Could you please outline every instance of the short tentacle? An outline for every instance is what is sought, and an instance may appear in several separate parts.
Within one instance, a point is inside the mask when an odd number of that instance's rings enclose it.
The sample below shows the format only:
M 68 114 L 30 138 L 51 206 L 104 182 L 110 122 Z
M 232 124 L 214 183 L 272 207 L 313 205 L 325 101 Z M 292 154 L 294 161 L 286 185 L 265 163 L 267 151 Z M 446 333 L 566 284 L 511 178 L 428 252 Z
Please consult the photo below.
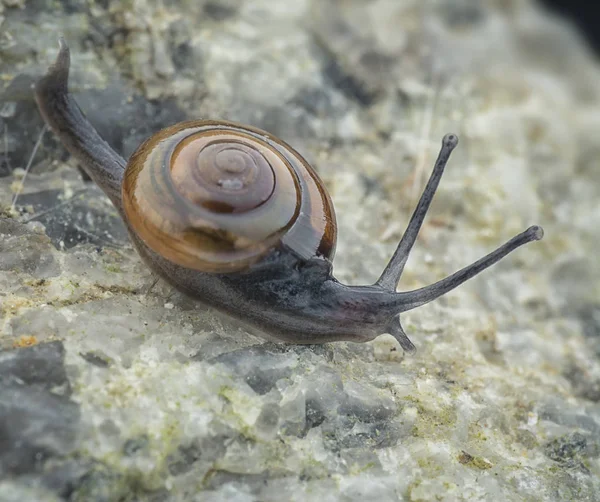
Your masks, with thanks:
M 416 352 L 416 348 L 404 331 L 402 325 L 401 325 L 399 316 L 395 316 L 390 323 L 387 328 L 387 330 L 398 342 L 404 351 L 411 355 Z
M 376 285 L 391 291 L 395 291 L 412 248 L 414 244 L 439 183 L 451 153 L 458 144 L 458 137 L 454 134 L 447 134 L 442 141 L 442 146 L 437 159 L 434 169 L 414 212 L 407 228 L 394 254 L 378 280 L 377 279 Z
M 126 161 L 105 142 L 86 118 L 75 101 L 69 93 L 68 86 L 70 63 L 70 51 L 64 39 L 59 38 L 59 52 L 55 62 L 41 79 L 35 84 L 35 97 L 41 114 L 46 122 L 73 156 L 81 163 L 86 172 L 102 189 L 118 209 L 122 212 L 121 193 L 121 183 L 126 165 Z

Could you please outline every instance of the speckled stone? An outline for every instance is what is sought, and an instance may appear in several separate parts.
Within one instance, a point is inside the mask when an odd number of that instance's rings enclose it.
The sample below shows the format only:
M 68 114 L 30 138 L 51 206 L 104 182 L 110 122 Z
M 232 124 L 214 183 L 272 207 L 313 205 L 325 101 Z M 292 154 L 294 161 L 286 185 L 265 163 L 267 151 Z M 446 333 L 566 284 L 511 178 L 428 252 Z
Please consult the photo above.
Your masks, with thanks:
M 600 67 L 573 30 L 526 0 L 436 0 L 293 0 L 110 1 L 0 0 L 0 500 L 13 501 L 370 501 L 600 501 L 600 262 L 596 258 L 600 233 Z M 29 87 L 56 55 L 58 34 L 65 35 L 72 49 L 72 91 L 92 122 L 115 149 L 126 156 L 152 131 L 187 118 L 209 117 L 236 120 L 269 130 L 297 148 L 318 170 L 334 199 L 339 229 L 335 276 L 351 285 L 373 283 L 399 240 L 446 131 L 461 136 L 399 287 L 408 290 L 429 284 L 469 263 L 533 223 L 542 224 L 547 235 L 440 300 L 405 314 L 402 322 L 419 351 L 409 358 L 388 334 L 366 344 L 340 343 L 296 348 L 264 341 L 156 280 L 129 246 L 125 230 L 107 199 L 81 176 L 76 164 L 42 124 Z

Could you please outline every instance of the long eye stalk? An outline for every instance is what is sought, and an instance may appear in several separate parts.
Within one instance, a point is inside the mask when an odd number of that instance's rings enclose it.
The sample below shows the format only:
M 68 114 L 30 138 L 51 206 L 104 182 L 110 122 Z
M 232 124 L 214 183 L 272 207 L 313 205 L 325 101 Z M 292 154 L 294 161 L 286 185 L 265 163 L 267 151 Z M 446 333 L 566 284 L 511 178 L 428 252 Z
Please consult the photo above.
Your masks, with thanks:
M 402 238 L 393 256 L 378 280 L 375 284 L 387 290 L 395 291 L 410 253 L 431 203 L 451 153 L 458 144 L 458 137 L 453 134 L 447 134 L 442 141 L 442 147 L 439 154 L 433 171 Z
M 532 226 L 523 232 L 517 235 L 495 250 L 472 264 L 445 278 L 435 283 L 417 290 L 408 292 L 411 296 L 411 304 L 404 310 L 409 310 L 420 306 L 430 302 L 440 297 L 491 266 L 519 247 L 533 241 L 541 240 L 543 236 L 543 229 L 539 226 Z
M 453 134 L 447 134 L 442 141 L 442 146 L 430 178 L 419 201 L 406 230 L 395 252 L 380 277 L 375 284 L 385 290 L 395 292 L 411 250 L 415 242 L 440 180 L 451 153 L 458 143 L 458 137 Z M 519 247 L 530 242 L 542 239 L 544 233 L 540 226 L 531 226 L 492 252 L 457 272 L 431 285 L 412 291 L 397 293 L 398 303 L 398 311 L 404 312 L 425 304 L 440 297 L 491 266 Z M 400 323 L 399 316 L 395 316 L 387 327 L 389 333 L 395 337 L 405 351 L 411 353 L 415 351 L 415 347 L 406 335 Z
M 442 175 L 451 153 L 458 143 L 458 137 L 453 134 L 447 134 L 442 141 L 442 146 L 433 171 L 402 238 L 395 252 L 375 285 L 390 291 L 395 291 L 409 256 L 439 183 Z M 533 226 L 519 234 L 491 253 L 452 275 L 430 286 L 411 292 L 420 296 L 423 300 L 420 304 L 430 301 L 444 294 L 497 262 L 503 257 L 519 247 L 529 242 L 542 239 L 544 230 L 539 226 Z

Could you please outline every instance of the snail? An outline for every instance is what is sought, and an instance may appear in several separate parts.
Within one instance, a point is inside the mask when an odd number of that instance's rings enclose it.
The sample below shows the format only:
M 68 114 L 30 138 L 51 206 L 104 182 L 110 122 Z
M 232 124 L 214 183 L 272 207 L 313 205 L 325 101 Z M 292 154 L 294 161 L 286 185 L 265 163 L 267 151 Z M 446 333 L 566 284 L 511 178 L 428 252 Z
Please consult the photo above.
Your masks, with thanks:
M 316 344 L 335 341 L 365 342 L 385 333 L 391 334 L 406 352 L 416 351 L 400 324 L 400 314 L 435 300 L 492 265 L 517 248 L 543 236 L 542 227 L 532 226 L 483 258 L 432 285 L 408 292 L 396 292 L 397 285 L 446 165 L 459 140 L 453 133 L 445 136 L 431 176 L 395 252 L 377 281 L 373 285 L 351 286 L 338 282 L 331 273 L 336 244 L 336 220 L 331 198 L 313 168 L 289 145 L 267 132 L 238 123 L 213 120 L 188 121 L 164 129 L 145 141 L 126 162 L 99 136 L 68 91 L 70 51 L 62 38 L 56 60 L 35 84 L 35 96 L 41 114 L 54 133 L 111 200 L 126 225 L 133 245 L 153 272 L 184 293 L 236 319 L 268 339 L 296 344 Z

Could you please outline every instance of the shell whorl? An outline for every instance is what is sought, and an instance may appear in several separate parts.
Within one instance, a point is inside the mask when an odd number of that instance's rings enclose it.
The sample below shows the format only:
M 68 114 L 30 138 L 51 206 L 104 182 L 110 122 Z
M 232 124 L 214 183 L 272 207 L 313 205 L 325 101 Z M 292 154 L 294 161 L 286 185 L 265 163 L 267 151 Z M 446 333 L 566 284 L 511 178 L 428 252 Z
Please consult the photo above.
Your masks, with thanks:
M 320 255 L 332 259 L 335 251 L 336 227 L 333 205 L 318 176 L 305 160 L 287 144 L 263 131 L 231 122 L 211 121 L 193 121 L 175 125 L 161 131 L 142 144 L 130 159 L 125 173 L 122 190 L 123 204 L 130 229 L 153 250 L 178 265 L 205 272 L 224 273 L 244 270 L 279 245 L 285 246 L 304 260 Z

